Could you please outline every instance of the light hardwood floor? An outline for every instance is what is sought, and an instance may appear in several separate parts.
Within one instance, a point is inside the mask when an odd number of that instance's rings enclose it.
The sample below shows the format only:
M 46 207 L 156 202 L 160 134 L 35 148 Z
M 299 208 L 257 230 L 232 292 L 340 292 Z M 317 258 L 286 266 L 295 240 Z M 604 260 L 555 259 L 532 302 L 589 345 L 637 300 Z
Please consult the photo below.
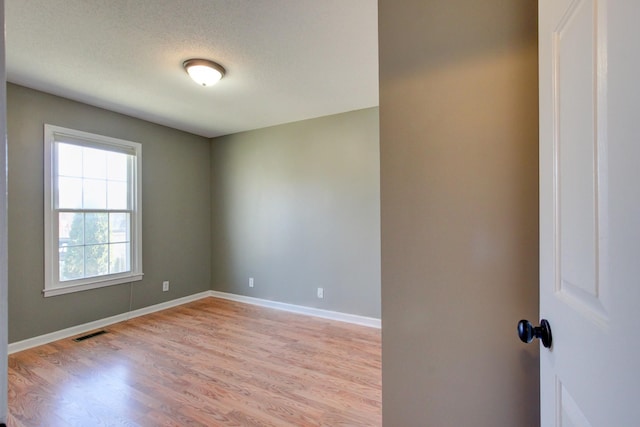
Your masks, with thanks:
M 9 356 L 9 426 L 23 427 L 163 426 L 381 426 L 381 365 L 380 330 L 295 314 L 214 298 L 207 298 L 195 302 L 104 328 L 109 332 L 78 343 L 67 339 L 14 354 Z

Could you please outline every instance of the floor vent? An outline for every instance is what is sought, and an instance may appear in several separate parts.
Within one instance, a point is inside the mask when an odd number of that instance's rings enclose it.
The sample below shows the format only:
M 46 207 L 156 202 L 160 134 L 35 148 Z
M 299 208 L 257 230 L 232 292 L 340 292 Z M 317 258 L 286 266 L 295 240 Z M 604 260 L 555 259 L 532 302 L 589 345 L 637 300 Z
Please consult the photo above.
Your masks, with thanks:
M 95 332 L 82 336 L 73 339 L 73 341 L 78 342 L 79 342 L 107 333 L 107 331 L 105 330 L 102 330 Z

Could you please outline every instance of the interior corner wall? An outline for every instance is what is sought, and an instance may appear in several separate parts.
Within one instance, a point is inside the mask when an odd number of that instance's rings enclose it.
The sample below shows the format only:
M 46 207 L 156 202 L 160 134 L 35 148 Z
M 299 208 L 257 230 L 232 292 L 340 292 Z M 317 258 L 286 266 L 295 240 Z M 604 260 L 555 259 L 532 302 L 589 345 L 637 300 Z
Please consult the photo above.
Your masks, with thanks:
M 538 285 L 537 2 L 492 0 L 379 0 L 379 20 L 382 267 L 382 336 L 383 422 L 389 426 L 488 427 L 539 426 L 538 345 L 522 345 L 515 332 L 520 318 L 538 319 Z
M 212 284 L 214 290 L 357 315 L 380 318 L 379 126 L 377 107 L 215 138 L 212 142 L 211 158 L 212 170 Z M 324 299 L 317 298 L 318 287 L 324 288 Z M 249 277 L 254 278 L 254 288 L 249 287 Z
M 156 304 L 210 290 L 211 228 L 210 143 L 208 139 L 16 85 L 7 85 L 9 196 L 8 232 L 9 260 L 9 342 L 15 342 L 112 316 Z M 144 277 L 142 281 L 46 298 L 41 294 L 44 286 L 43 175 L 43 127 L 45 123 L 142 143 L 142 203 L 143 261 Z M 162 292 L 163 280 L 170 280 L 170 292 Z

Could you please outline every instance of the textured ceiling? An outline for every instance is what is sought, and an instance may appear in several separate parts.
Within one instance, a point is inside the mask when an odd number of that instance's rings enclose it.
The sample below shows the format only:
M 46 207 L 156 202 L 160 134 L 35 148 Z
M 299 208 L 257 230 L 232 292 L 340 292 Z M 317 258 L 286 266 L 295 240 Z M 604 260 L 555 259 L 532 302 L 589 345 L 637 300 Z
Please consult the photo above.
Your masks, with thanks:
M 7 81 L 208 137 L 221 135 L 374 106 L 378 104 L 377 0 L 5 0 Z M 189 79 L 180 64 L 191 57 L 209 58 L 221 64 L 228 70 L 225 78 L 212 88 L 202 88 Z

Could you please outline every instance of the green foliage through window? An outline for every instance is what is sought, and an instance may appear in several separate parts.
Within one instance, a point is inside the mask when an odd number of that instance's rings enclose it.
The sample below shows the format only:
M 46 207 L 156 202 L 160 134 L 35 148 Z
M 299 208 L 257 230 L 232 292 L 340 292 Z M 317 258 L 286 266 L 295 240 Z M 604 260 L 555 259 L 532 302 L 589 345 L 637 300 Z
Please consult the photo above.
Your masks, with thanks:
M 127 254 L 130 248 L 128 225 L 129 213 L 112 213 L 100 212 L 98 213 L 61 213 L 59 218 L 60 228 L 60 281 L 67 281 L 87 277 L 91 277 L 128 271 Z M 64 232 L 68 228 L 68 235 Z M 70 224 L 65 223 L 71 220 Z

